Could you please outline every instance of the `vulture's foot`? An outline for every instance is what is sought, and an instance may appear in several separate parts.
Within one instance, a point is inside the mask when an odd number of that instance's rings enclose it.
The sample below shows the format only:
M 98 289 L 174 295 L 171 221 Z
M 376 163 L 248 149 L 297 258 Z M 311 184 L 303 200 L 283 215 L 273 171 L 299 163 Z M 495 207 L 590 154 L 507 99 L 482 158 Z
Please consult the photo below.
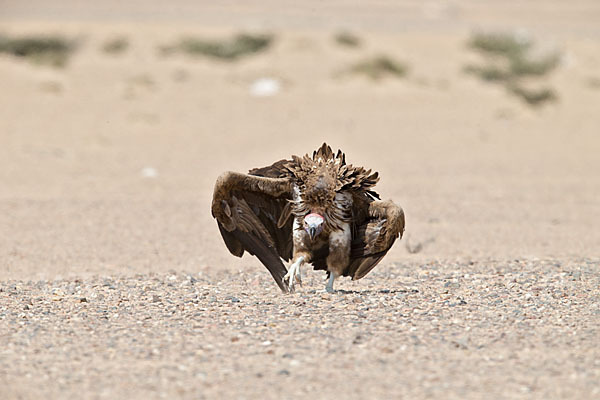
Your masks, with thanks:
M 290 267 L 287 273 L 284 277 L 283 280 L 288 282 L 290 292 L 294 292 L 295 288 L 296 281 L 302 287 L 301 272 L 300 268 L 304 261 L 304 257 L 300 256 Z
M 325 291 L 328 293 L 334 293 L 333 285 L 335 278 L 335 276 L 333 272 L 330 272 L 329 278 L 325 288 Z

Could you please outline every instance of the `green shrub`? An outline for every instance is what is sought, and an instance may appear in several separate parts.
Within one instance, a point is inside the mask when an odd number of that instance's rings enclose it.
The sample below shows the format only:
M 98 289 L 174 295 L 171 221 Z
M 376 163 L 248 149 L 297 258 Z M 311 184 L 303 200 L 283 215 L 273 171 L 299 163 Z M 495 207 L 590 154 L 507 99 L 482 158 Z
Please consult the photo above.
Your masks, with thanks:
M 557 52 L 536 56 L 531 54 L 533 42 L 525 39 L 521 39 L 514 35 L 501 33 L 493 33 L 487 34 L 477 33 L 468 42 L 470 47 L 482 53 L 486 59 L 485 66 L 478 66 L 470 65 L 465 67 L 465 71 L 474 75 L 485 81 L 502 84 L 514 95 L 518 96 L 528 104 L 534 106 L 557 99 L 556 93 L 550 88 L 536 90 L 528 89 L 522 84 L 524 79 L 533 77 L 542 78 L 559 66 L 560 56 Z
M 532 44 L 529 40 L 518 38 L 516 35 L 503 33 L 477 33 L 469 40 L 469 45 L 474 49 L 485 53 L 509 57 L 518 57 L 528 51 Z
M 6 36 L 0 36 L 0 53 L 6 53 L 18 57 L 24 58 L 37 64 L 44 64 L 59 67 L 65 66 L 70 56 L 76 47 L 74 42 L 57 36 L 29 36 L 17 38 L 10 38 Z
M 338 32 L 334 37 L 336 43 L 342 46 L 349 47 L 358 47 L 362 44 L 361 43 L 360 39 L 355 35 L 349 32 Z
M 465 67 L 465 72 L 473 74 L 486 81 L 498 81 L 502 82 L 507 80 L 509 77 L 509 72 L 504 68 L 494 65 L 487 65 L 482 67 L 478 66 L 471 66 L 473 65 Z
M 248 55 L 266 50 L 271 45 L 273 38 L 269 35 L 260 35 L 240 34 L 231 39 L 225 40 L 208 40 L 188 37 L 183 39 L 174 46 L 163 48 L 163 51 L 168 52 L 177 51 L 196 56 L 205 56 L 227 61 L 233 61 Z
M 553 89 L 549 88 L 534 89 L 530 89 L 517 85 L 512 85 L 508 88 L 513 94 L 517 96 L 523 100 L 528 104 L 532 106 L 536 106 L 544 103 L 550 101 L 554 101 L 558 98 L 556 94 Z
M 350 68 L 352 72 L 364 74 L 370 78 L 377 80 L 389 75 L 394 76 L 399 78 L 403 77 L 408 73 L 408 69 L 405 65 L 390 58 L 382 55 L 359 63 Z
M 559 65 L 560 57 L 556 54 L 550 54 L 537 59 L 530 57 L 524 56 L 512 59 L 510 65 L 510 73 L 514 76 L 543 76 L 555 69 Z

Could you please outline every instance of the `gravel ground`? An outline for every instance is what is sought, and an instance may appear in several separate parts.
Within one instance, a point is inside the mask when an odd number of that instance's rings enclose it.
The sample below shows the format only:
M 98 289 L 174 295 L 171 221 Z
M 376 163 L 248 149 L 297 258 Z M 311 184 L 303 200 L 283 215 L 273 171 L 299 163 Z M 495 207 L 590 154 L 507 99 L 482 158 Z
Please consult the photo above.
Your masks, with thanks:
M 10 398 L 302 398 L 312 394 L 325 398 L 598 398 L 600 394 L 600 304 L 600 260 L 574 260 L 532 259 L 528 260 L 451 261 L 381 266 L 361 282 L 341 281 L 335 294 L 322 293 L 321 273 L 305 272 L 305 286 L 293 295 L 282 295 L 263 270 L 233 273 L 207 269 L 195 274 L 174 273 L 125 277 L 112 276 L 52 281 L 11 281 L 0 283 L 0 384 Z

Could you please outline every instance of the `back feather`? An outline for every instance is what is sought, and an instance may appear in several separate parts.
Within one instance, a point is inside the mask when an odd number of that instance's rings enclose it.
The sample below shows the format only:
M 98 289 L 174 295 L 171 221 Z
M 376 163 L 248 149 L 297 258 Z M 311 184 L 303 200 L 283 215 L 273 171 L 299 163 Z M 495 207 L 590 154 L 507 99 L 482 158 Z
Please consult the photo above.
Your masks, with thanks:
M 344 190 L 357 191 L 363 191 L 369 193 L 375 198 L 379 198 L 376 192 L 370 190 L 376 185 L 379 180 L 378 172 L 373 172 L 362 167 L 356 167 L 352 165 L 346 164 L 345 155 L 340 149 L 335 155 L 330 147 L 325 142 L 319 149 L 314 151 L 311 158 L 307 153 L 304 157 L 292 156 L 292 160 L 277 166 L 285 168 L 291 178 L 295 179 L 301 190 L 305 190 L 310 184 L 315 184 L 314 179 L 319 176 L 325 176 L 329 178 L 334 182 L 333 188 L 336 192 Z

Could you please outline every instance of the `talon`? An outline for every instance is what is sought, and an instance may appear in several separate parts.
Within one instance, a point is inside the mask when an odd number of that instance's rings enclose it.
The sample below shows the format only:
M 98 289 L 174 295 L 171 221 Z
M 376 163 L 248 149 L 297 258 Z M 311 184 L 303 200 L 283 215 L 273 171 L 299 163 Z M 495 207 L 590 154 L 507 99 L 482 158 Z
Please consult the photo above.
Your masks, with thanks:
M 289 292 L 292 293 L 295 291 L 295 286 L 294 288 L 295 282 L 294 277 L 292 269 L 284 276 L 283 280 L 288 282 Z
M 301 278 L 300 267 L 305 257 L 299 257 L 290 267 L 283 279 L 283 280 L 288 282 L 290 292 L 294 292 L 295 288 L 295 284 L 297 281 L 299 285 L 302 286 L 302 282 Z
M 291 277 L 289 273 L 289 272 L 283 277 L 283 281 L 286 282 L 287 280 L 288 284 L 288 285 L 292 285 L 293 283 L 291 279 Z

